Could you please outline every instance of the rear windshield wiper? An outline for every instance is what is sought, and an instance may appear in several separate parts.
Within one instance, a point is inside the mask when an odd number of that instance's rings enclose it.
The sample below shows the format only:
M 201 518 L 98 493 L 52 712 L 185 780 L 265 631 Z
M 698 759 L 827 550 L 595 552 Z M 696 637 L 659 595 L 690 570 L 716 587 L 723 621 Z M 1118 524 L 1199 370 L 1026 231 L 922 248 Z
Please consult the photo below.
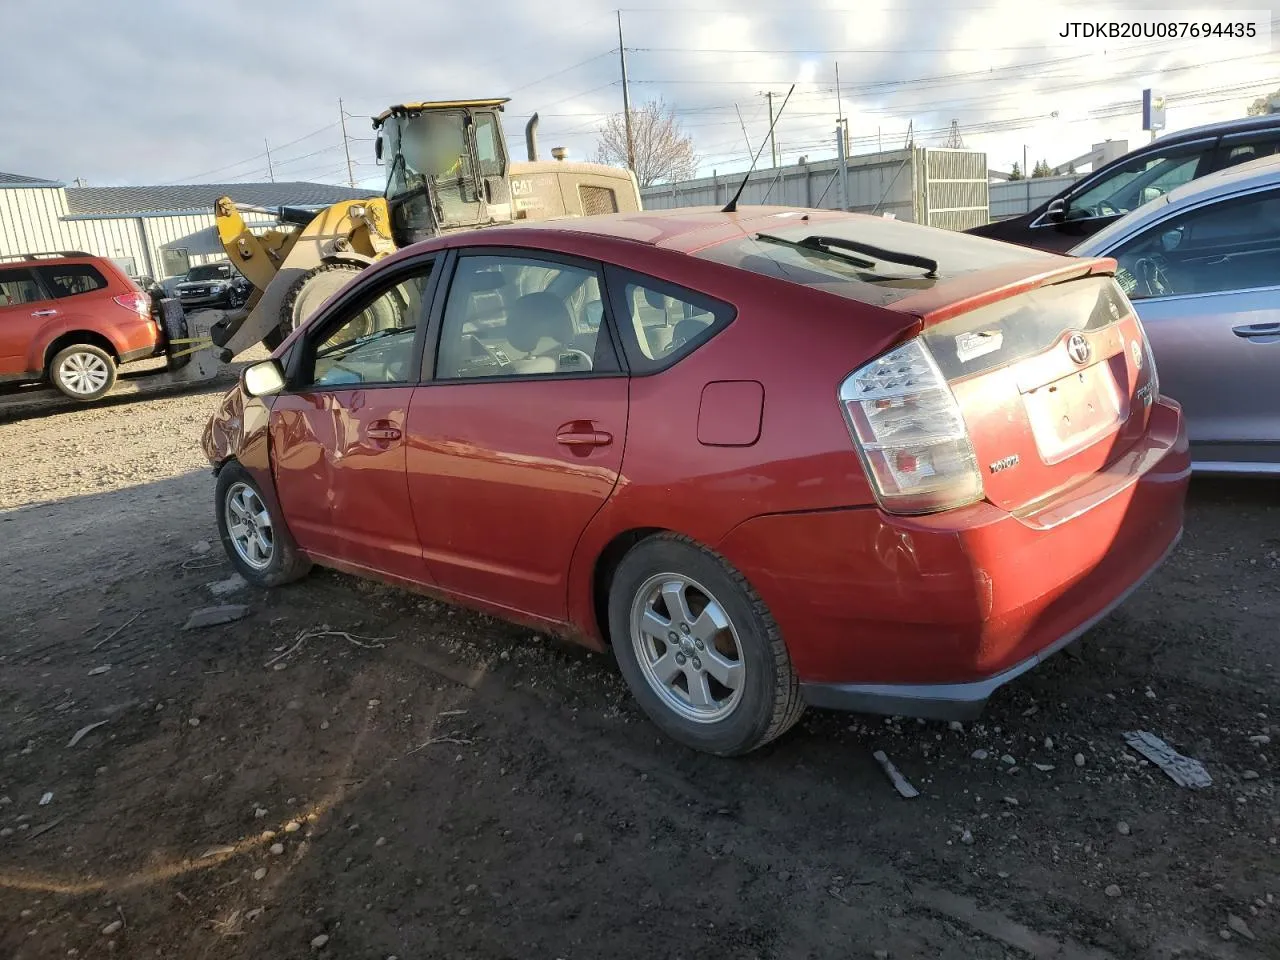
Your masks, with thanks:
M 811 235 L 799 241 L 792 241 L 772 235 L 762 233 L 757 235 L 757 239 L 783 244 L 794 248 L 816 250 L 841 259 L 862 268 L 872 268 L 877 260 L 919 267 L 926 271 L 926 277 L 937 278 L 938 263 L 933 259 L 913 254 L 889 250 L 861 242 L 833 236 Z M 847 254 L 842 251 L 865 254 L 876 259 L 868 260 Z

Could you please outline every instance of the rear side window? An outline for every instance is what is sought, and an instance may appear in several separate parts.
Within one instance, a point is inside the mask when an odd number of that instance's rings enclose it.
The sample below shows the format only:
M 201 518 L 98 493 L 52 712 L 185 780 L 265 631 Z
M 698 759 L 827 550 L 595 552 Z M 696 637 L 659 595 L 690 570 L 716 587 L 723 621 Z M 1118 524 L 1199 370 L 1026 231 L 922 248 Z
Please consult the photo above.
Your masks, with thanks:
M 691 290 L 627 271 L 611 268 L 607 278 L 631 372 L 637 374 L 656 372 L 668 366 L 695 349 L 733 319 L 736 311 L 729 305 Z
M 62 264 L 36 267 L 45 285 L 55 298 L 64 298 L 104 289 L 107 285 L 105 278 L 94 266 L 86 264 Z
M 37 302 L 44 298 L 29 269 L 2 269 L 0 273 L 0 307 L 13 306 Z

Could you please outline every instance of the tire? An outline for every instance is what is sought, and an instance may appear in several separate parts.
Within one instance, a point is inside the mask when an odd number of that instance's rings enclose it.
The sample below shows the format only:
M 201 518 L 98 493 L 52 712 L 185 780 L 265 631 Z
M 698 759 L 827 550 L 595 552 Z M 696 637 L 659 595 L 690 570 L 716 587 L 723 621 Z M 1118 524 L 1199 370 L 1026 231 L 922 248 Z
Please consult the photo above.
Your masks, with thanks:
M 52 385 L 70 399 L 81 402 L 90 402 L 99 399 L 109 392 L 115 383 L 117 370 L 114 358 L 106 351 L 92 344 L 82 343 L 69 346 L 58 352 L 50 362 L 48 373 Z
M 325 301 L 361 272 L 363 268 L 354 264 L 339 262 L 322 264 L 306 272 L 296 279 L 287 292 L 280 308 L 280 321 L 278 326 L 264 336 L 263 341 L 273 351 L 299 326 L 303 324 Z
M 233 461 L 224 465 L 219 472 L 216 487 L 216 514 L 218 531 L 225 551 L 235 569 L 252 585 L 260 587 L 275 587 L 298 580 L 309 572 L 312 564 L 298 549 L 281 518 L 268 507 L 255 480 L 240 464 Z M 255 524 L 243 522 L 246 509 L 260 517 L 265 514 L 265 537 L 259 538 L 251 534 Z M 247 541 L 257 541 L 258 548 L 245 547 Z M 268 550 L 262 550 L 262 543 L 270 544 Z
M 612 646 L 623 677 L 645 713 L 671 738 L 694 749 L 721 756 L 746 754 L 781 735 L 799 719 L 804 709 L 799 683 L 776 623 L 745 577 L 715 553 L 685 537 L 663 533 L 639 542 L 621 560 L 610 583 L 608 609 Z M 648 622 L 663 628 L 650 635 L 633 628 L 646 611 L 654 615 Z M 673 584 L 678 588 L 684 607 L 665 604 Z M 657 638 L 671 620 L 666 639 Z M 692 616 L 692 621 L 679 615 L 681 609 Z

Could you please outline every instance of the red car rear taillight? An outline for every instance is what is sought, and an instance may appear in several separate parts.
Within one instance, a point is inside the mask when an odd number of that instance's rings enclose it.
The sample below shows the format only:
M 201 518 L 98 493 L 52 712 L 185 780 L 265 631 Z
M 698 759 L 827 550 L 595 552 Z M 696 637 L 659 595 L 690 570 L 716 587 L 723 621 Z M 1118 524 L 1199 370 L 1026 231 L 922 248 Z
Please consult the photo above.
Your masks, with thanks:
M 898 347 L 851 374 L 841 385 L 839 396 L 855 445 L 862 457 L 880 505 L 888 511 L 903 514 L 923 514 L 957 507 L 980 499 L 984 493 L 980 471 L 959 404 L 925 344 L 917 339 Z
M 113 297 L 114 302 L 144 318 L 149 318 L 151 314 L 151 300 L 149 296 L 140 292 L 134 292 Z

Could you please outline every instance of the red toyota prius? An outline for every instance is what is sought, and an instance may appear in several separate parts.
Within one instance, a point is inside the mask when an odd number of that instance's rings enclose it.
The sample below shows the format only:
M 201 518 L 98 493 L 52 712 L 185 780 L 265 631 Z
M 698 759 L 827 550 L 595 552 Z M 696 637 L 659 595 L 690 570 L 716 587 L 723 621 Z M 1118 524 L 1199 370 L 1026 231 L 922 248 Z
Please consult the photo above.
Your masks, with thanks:
M 646 212 L 479 230 L 416 244 L 364 271 L 227 394 L 205 431 L 204 448 L 217 473 L 217 520 L 229 558 L 251 583 L 272 587 L 303 576 L 312 562 L 395 583 L 612 651 L 633 694 L 655 723 L 679 742 L 719 755 L 746 753 L 787 731 L 807 705 L 933 718 L 972 718 L 991 694 L 1107 616 L 1162 561 L 1180 537 L 1190 459 L 1179 405 L 1159 396 L 1156 370 L 1140 322 L 1112 277 L 1113 260 L 1068 258 L 903 222 L 828 211 L 744 207 Z

